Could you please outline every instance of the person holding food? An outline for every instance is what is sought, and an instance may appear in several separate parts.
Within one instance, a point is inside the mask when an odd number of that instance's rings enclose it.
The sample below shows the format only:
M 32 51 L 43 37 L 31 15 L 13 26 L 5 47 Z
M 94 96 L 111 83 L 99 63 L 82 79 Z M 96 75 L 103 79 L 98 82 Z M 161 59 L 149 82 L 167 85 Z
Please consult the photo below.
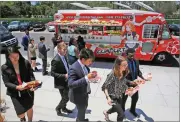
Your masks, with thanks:
M 86 119 L 85 118 L 85 113 L 88 106 L 89 95 L 91 92 L 90 83 L 95 83 L 92 79 L 96 78 L 97 76 L 97 72 L 90 72 L 90 68 L 89 70 L 88 66 L 91 65 L 95 57 L 93 51 L 89 49 L 85 49 L 85 48 L 80 51 L 80 56 L 78 60 L 73 64 L 72 65 L 70 68 L 68 76 L 69 96 L 71 102 L 75 104 L 78 110 L 77 118 L 76 120 L 77 122 L 82 121 L 86 122 L 90 120 Z
M 126 77 L 129 72 L 128 68 L 128 64 L 126 58 L 122 57 L 123 56 L 118 56 L 115 61 L 112 71 L 107 75 L 107 78 L 102 87 L 102 90 L 105 94 L 108 104 L 112 106 L 113 107 L 108 110 L 106 110 L 102 113 L 105 115 L 105 119 L 106 121 L 110 121 L 109 118 L 109 114 L 116 112 L 117 112 L 117 121 L 121 121 L 122 122 L 124 118 L 124 112 L 122 108 L 122 97 L 125 92 L 126 91 L 128 87 L 128 83 L 135 84 L 135 82 L 130 82 L 130 81 L 126 79 Z
M 128 63 L 129 73 L 126 78 L 131 81 L 133 81 L 137 79 L 138 79 L 138 75 L 141 79 L 140 80 L 135 83 L 137 84 L 128 84 L 129 87 L 135 87 L 142 82 L 149 80 L 149 79 L 144 78 L 141 71 L 140 72 L 139 63 L 136 59 L 134 59 L 135 50 L 131 48 L 128 48 L 126 52 L 127 60 L 128 58 Z M 132 101 L 131 99 L 131 106 L 130 111 L 135 117 L 139 117 L 138 116 L 136 112 L 136 104 L 138 100 L 139 96 L 138 95 L 138 91 L 131 96 Z M 124 112 L 125 110 L 125 105 L 128 95 L 125 95 L 124 93 L 122 100 L 122 106 Z
M 25 60 L 25 59 L 20 53 L 18 49 L 21 47 L 17 47 L 13 46 L 14 47 L 8 47 L 5 54 L 6 56 L 6 63 L 1 66 L 2 76 L 2 78 L 6 87 L 7 87 L 7 95 L 9 95 L 12 101 L 17 115 L 20 119 L 21 122 L 22 122 L 26 121 L 25 114 L 26 113 L 27 113 L 28 121 L 32 121 L 33 117 L 33 113 L 34 97 L 34 88 L 29 89 L 25 87 L 24 86 L 25 83 L 28 83 L 32 81 L 35 81 L 35 77 L 34 76 L 33 71 L 29 62 L 30 61 Z

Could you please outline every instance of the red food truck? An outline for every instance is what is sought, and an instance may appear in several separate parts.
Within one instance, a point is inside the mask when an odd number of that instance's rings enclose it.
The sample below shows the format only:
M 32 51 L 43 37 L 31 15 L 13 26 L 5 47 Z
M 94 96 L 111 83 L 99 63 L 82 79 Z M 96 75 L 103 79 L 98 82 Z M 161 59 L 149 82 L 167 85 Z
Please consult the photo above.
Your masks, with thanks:
M 58 10 L 58 13 L 54 14 L 54 18 L 55 32 L 60 33 L 64 41 L 68 43 L 71 37 L 75 38 L 79 36 L 83 37 L 86 43 L 86 47 L 92 49 L 96 57 L 114 58 L 117 56 L 125 53 L 126 49 L 131 48 L 135 49 L 136 52 L 135 57 L 139 60 L 150 61 L 154 60 L 158 63 L 160 63 L 167 59 L 170 55 L 174 55 L 179 56 L 180 52 L 179 38 L 173 37 L 170 33 L 169 29 L 163 14 L 155 12 L 135 10 Z

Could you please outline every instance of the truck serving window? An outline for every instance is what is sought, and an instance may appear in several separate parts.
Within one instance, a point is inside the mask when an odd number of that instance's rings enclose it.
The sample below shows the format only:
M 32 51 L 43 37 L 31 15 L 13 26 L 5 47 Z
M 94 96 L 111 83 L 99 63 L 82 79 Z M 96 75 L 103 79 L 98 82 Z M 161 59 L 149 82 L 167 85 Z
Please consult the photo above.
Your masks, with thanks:
M 86 25 L 68 25 L 68 33 L 71 34 L 87 34 L 88 26 Z
M 121 29 L 122 31 L 122 26 L 106 26 L 106 32 L 107 34 L 116 35 L 120 35 Z
M 144 25 L 143 29 L 144 27 L 143 32 L 143 38 L 157 38 L 158 34 L 159 26 L 158 24 L 144 24 Z
M 103 31 L 103 26 L 92 26 L 92 31 Z
M 63 34 L 68 34 L 68 30 L 66 25 L 62 25 L 60 26 L 59 27 L 59 32 Z

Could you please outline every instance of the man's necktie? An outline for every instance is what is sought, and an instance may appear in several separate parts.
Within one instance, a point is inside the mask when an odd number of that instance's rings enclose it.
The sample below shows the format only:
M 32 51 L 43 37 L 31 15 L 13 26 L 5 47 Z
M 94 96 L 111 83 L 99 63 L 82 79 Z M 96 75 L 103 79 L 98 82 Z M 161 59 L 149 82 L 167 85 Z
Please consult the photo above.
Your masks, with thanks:
M 67 63 L 65 59 L 65 57 L 62 57 L 64 65 L 66 69 L 66 70 L 68 74 L 68 67 Z
M 90 83 L 88 81 L 87 88 L 87 93 L 90 93 L 91 89 L 90 88 Z M 85 76 L 89 73 L 88 72 L 87 69 L 84 65 L 83 68 Z

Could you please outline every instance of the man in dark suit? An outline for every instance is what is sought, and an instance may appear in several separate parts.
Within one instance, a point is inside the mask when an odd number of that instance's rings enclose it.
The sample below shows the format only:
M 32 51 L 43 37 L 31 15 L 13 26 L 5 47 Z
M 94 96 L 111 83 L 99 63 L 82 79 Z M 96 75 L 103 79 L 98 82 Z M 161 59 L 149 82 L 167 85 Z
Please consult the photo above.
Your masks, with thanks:
M 64 112 L 68 113 L 72 113 L 72 111 L 67 109 L 66 106 L 67 102 L 69 101 L 68 94 L 69 89 L 68 88 L 68 81 L 67 83 L 68 76 L 69 64 L 68 66 L 67 60 L 65 56 L 67 51 L 67 47 L 65 43 L 63 42 L 62 42 L 57 45 L 58 54 L 57 52 L 57 54 L 53 59 L 51 63 L 51 74 L 54 78 L 54 87 L 58 89 L 60 93 L 62 98 L 60 102 L 56 108 L 56 111 L 58 116 L 62 115 L 61 110 Z
M 90 74 L 90 68 L 89 70 L 88 66 L 91 65 L 94 59 L 94 55 L 92 50 L 86 49 L 82 49 L 80 53 L 80 58 L 70 67 L 68 79 L 68 85 L 70 90 L 69 91 L 69 95 L 70 101 L 74 103 L 76 106 L 78 110 L 77 118 L 76 121 L 90 121 L 87 119 L 85 119 L 85 114 L 88 104 L 88 99 L 89 95 L 87 95 L 91 93 L 90 85 L 91 79 L 95 77 L 95 75 L 91 72 Z
M 133 48 L 129 48 L 126 53 L 126 54 L 128 61 L 128 67 L 130 72 L 129 73 L 126 78 L 131 81 L 133 81 L 137 79 L 138 77 L 138 76 L 144 80 L 148 80 L 146 79 L 142 76 L 142 73 L 139 68 L 139 61 L 135 59 L 134 60 L 135 50 Z M 138 91 L 130 98 L 132 99 L 131 104 L 130 112 L 136 117 L 138 117 L 137 113 L 136 112 L 136 104 L 138 100 L 139 96 L 138 95 Z M 124 112 L 125 110 L 125 105 L 128 95 L 126 95 L 124 94 L 122 99 L 123 99 L 122 105 L 123 109 Z M 129 83 L 128 86 L 134 87 L 138 84 L 133 83 Z
M 43 75 L 47 75 L 48 73 L 48 71 L 46 71 L 47 65 L 47 53 L 50 49 L 51 48 L 46 48 L 45 43 L 44 45 L 45 39 L 45 37 L 41 36 L 40 39 L 40 41 L 38 45 L 39 54 L 39 58 L 43 59 L 42 60 L 42 64 L 43 62 L 42 67 L 43 68 L 42 73 Z

